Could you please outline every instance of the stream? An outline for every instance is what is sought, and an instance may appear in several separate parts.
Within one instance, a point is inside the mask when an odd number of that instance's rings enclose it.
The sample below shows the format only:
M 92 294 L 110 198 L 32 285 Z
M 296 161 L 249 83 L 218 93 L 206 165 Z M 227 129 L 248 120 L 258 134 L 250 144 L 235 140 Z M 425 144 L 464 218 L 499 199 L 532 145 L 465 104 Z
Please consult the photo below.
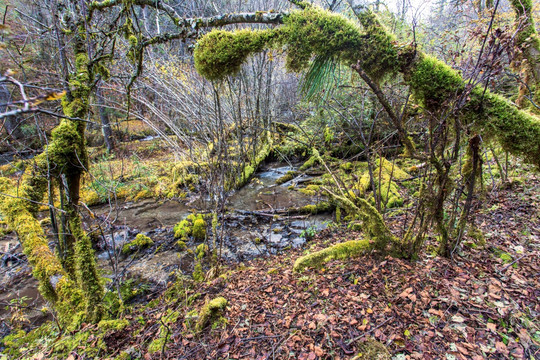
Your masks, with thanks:
M 191 275 L 194 265 L 193 255 L 188 251 L 181 251 L 177 248 L 172 227 L 193 212 L 206 212 L 200 199 L 172 200 L 148 200 L 121 203 L 114 207 L 103 205 L 92 207 L 98 221 L 110 224 L 103 227 L 105 235 L 98 242 L 96 253 L 99 267 L 106 277 L 113 278 L 120 273 L 124 279 L 133 278 L 154 288 L 164 288 L 180 271 L 185 275 Z M 288 189 L 291 183 L 277 185 L 275 181 L 293 168 L 281 163 L 269 163 L 260 169 L 249 183 L 229 197 L 226 205 L 229 210 L 224 220 L 220 219 L 224 237 L 220 248 L 222 259 L 226 262 L 241 262 L 305 245 L 304 230 L 310 228 L 320 232 L 332 219 L 331 215 L 272 215 L 272 211 L 313 204 L 325 199 L 318 196 L 309 196 L 297 191 Z M 44 303 L 37 291 L 37 281 L 32 278 L 27 261 L 4 257 L 4 261 L 0 264 L 2 272 L 0 282 L 0 317 L 3 325 L 6 317 L 11 314 L 3 307 L 15 298 L 26 296 L 30 311 L 29 316 L 34 325 L 43 321 L 43 316 L 39 309 Z M 118 255 L 123 245 L 132 240 L 139 233 L 149 236 L 155 243 L 151 247 L 139 251 L 134 255 Z M 11 234 L 0 240 L 0 246 L 4 253 L 12 252 L 15 246 L 20 253 L 16 238 Z M 185 244 L 193 251 L 200 242 L 192 239 Z M 208 245 L 212 248 L 212 241 L 208 240 Z M 203 267 L 209 260 L 203 259 Z

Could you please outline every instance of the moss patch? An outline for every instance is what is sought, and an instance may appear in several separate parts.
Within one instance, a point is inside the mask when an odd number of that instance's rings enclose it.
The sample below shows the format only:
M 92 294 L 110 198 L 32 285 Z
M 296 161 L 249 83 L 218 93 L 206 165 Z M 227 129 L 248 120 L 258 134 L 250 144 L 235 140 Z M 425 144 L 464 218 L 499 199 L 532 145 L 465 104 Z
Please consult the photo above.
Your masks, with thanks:
M 204 240 L 206 236 L 207 223 L 204 219 L 203 214 L 189 214 L 186 218 L 175 225 L 173 229 L 176 238 L 177 238 L 184 242 L 184 243 L 188 241 L 190 236 L 192 236 L 197 240 Z
M 368 240 L 355 240 L 337 244 L 327 248 L 307 255 L 299 258 L 294 262 L 293 270 L 298 272 L 307 268 L 318 267 L 332 260 L 344 259 L 361 255 L 370 250 L 371 246 Z
M 270 46 L 276 34 L 273 30 L 254 30 L 244 29 L 233 32 L 215 29 L 201 38 L 196 46 L 194 54 L 195 67 L 200 74 L 210 80 L 216 80 L 221 79 L 228 75 L 232 75 L 238 72 L 242 63 L 246 61 L 249 56 L 262 50 Z
M 199 317 L 196 324 L 195 329 L 197 332 L 201 332 L 204 328 L 210 325 L 215 321 L 218 320 L 225 310 L 228 303 L 226 299 L 222 297 L 217 297 L 206 304 L 202 307 L 199 313 Z
M 122 253 L 127 254 L 134 253 L 132 252 L 138 251 L 151 246 L 154 244 L 153 240 L 147 236 L 146 236 L 142 234 L 138 234 L 135 238 L 135 239 L 128 243 L 124 245 L 122 249 Z
M 370 360 L 391 360 L 391 355 L 387 348 L 380 342 L 372 338 L 367 339 L 358 343 L 358 351 L 357 355 L 352 359 L 357 360 L 363 360 L 361 359 Z

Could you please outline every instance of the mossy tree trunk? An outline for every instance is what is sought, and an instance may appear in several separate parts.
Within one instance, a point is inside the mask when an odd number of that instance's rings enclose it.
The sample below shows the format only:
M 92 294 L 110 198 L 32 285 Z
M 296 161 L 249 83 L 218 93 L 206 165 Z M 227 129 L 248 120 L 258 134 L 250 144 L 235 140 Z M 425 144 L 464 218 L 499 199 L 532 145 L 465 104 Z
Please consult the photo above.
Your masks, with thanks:
M 250 13 L 221 15 L 208 18 L 185 19 L 181 17 L 167 3 L 145 0 L 124 1 L 119 0 L 89 1 L 85 0 L 60 0 L 51 4 L 55 18 L 62 18 L 65 29 L 57 34 L 68 34 L 67 49 L 60 48 L 61 55 L 71 54 L 73 69 L 68 73 L 66 59 L 62 57 L 67 94 L 62 100 L 63 117 L 60 123 L 52 132 L 52 136 L 43 153 L 36 157 L 24 176 L 22 184 L 7 200 L 0 202 L 0 210 L 6 218 L 9 225 L 17 233 L 38 281 L 41 294 L 55 307 L 63 324 L 73 324 L 73 320 L 82 321 L 98 321 L 103 313 L 102 299 L 104 291 L 89 238 L 83 229 L 79 209 L 81 180 L 88 166 L 85 138 L 86 120 L 89 114 L 90 95 L 95 88 L 97 78 L 107 79 L 110 75 L 107 62 L 111 60 L 115 51 L 113 38 L 123 33 L 130 46 L 127 56 L 135 65 L 135 71 L 130 80 L 128 88 L 142 71 L 142 55 L 146 47 L 179 39 L 196 38 L 201 28 L 240 23 L 280 23 L 282 14 L 275 13 Z M 48 246 L 48 241 L 35 216 L 47 189 L 47 178 L 53 179 L 53 184 L 58 187 L 63 206 L 60 210 L 63 225 L 60 232 L 65 233 L 59 247 L 59 257 Z M 133 17 L 136 12 L 131 9 L 135 6 L 149 6 L 165 14 L 176 27 L 176 32 L 162 33 L 152 37 L 146 37 L 135 29 Z M 103 14 L 115 13 L 117 17 L 108 31 L 93 29 L 95 14 L 99 12 Z M 0 179 L 0 189 L 7 192 L 12 185 L 6 179 Z
M 540 113 L 540 37 L 536 31 L 531 0 L 511 0 L 510 2 L 516 16 L 515 24 L 516 28 L 516 45 L 517 55 L 513 65 L 521 72 L 522 78 L 522 83 L 520 84 L 519 95 L 516 102 L 519 107 L 531 107 L 536 113 Z M 532 106 L 530 102 L 535 102 Z

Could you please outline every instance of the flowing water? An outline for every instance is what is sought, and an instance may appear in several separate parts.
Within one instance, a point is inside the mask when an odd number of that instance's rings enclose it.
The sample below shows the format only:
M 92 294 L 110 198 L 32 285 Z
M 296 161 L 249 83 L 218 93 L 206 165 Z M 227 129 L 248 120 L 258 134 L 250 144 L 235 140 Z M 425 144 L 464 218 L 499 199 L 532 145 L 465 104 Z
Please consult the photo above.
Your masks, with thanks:
M 186 275 L 192 274 L 194 263 L 193 255 L 188 251 L 178 251 L 172 230 L 173 226 L 192 212 L 206 212 L 200 201 L 159 200 L 150 199 L 137 202 L 125 202 L 116 206 L 102 205 L 91 208 L 106 233 L 98 243 L 97 254 L 99 267 L 105 272 L 105 276 L 112 278 L 122 274 L 124 278 L 134 278 L 157 287 L 164 287 L 174 276 L 175 272 L 179 271 Z M 220 220 L 224 235 L 220 250 L 223 260 L 227 262 L 243 261 L 301 246 L 305 243 L 304 232 L 308 227 L 317 230 L 324 229 L 331 219 L 329 215 L 304 216 L 294 215 L 289 216 L 282 210 L 316 203 L 325 199 L 315 196 L 307 196 L 297 191 L 288 189 L 290 183 L 276 185 L 275 181 L 287 172 L 295 168 L 272 162 L 261 169 L 247 185 L 235 192 L 228 198 L 227 205 L 229 211 L 225 218 Z M 2 277 L 0 287 L 0 305 L 5 305 L 17 298 L 25 296 L 29 299 L 27 303 L 37 310 L 44 304 L 36 289 L 37 283 L 31 276 L 26 262 L 13 258 L 1 267 Z M 154 239 L 154 245 L 131 256 L 127 256 L 119 254 L 123 244 L 132 240 L 140 232 Z M 18 243 L 13 236 L 0 240 L 0 246 L 5 250 L 12 249 Z M 193 250 L 200 242 L 190 240 L 186 245 Z M 5 318 L 12 313 L 1 308 L 0 318 Z M 279 216 L 273 216 L 274 210 L 279 210 Z M 206 241 L 212 248 L 212 240 Z

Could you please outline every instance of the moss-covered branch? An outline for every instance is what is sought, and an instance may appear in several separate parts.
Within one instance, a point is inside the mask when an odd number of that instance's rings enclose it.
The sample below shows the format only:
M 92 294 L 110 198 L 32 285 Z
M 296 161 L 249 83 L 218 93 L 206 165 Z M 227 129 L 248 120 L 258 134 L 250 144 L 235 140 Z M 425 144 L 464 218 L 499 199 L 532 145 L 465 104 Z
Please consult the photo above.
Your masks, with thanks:
M 298 272 L 308 268 L 312 268 L 319 267 L 328 262 L 334 260 L 345 259 L 362 255 L 366 253 L 371 249 L 371 243 L 367 240 L 353 240 L 337 244 L 316 252 L 304 256 L 297 259 L 294 264 L 293 270 Z
M 414 95 L 415 100 L 430 110 L 441 111 L 451 98 L 470 98 L 461 108 L 460 119 L 463 124 L 471 126 L 478 132 L 498 141 L 505 149 L 540 167 L 540 120 L 535 116 L 520 110 L 502 97 L 486 92 L 481 88 L 474 88 L 470 93 L 465 94 L 465 81 L 459 73 L 437 59 L 422 53 L 413 46 L 404 46 L 397 43 L 393 35 L 387 32 L 371 11 L 362 8 L 357 14 L 363 29 L 350 20 L 340 15 L 326 11 L 312 5 L 303 10 L 291 12 L 283 18 L 283 26 L 263 31 L 221 32 L 203 37 L 199 43 L 195 53 L 197 69 L 204 75 L 216 79 L 229 75 L 238 70 L 242 62 L 263 47 L 285 46 L 287 50 L 287 67 L 295 72 L 305 68 L 313 56 L 334 56 L 349 65 L 359 65 L 375 83 L 397 72 L 402 72 Z M 240 36 L 244 41 L 245 47 L 238 40 Z M 221 51 L 234 48 L 236 51 Z

